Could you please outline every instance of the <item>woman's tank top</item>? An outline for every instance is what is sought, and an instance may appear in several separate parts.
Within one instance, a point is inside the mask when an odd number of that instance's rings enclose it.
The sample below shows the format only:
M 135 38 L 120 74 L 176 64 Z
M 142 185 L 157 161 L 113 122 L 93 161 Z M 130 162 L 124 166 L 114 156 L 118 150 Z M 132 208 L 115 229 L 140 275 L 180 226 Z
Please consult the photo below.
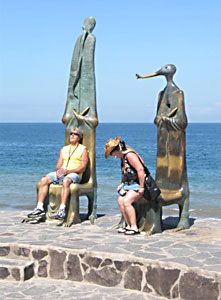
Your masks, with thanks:
M 127 154 L 127 153 L 123 155 L 124 165 L 124 172 L 121 173 L 126 177 L 126 179 L 128 182 L 132 180 L 138 183 L 139 183 L 139 181 L 138 177 L 137 172 L 130 164 L 126 156 Z M 123 168 L 123 165 L 122 166 Z

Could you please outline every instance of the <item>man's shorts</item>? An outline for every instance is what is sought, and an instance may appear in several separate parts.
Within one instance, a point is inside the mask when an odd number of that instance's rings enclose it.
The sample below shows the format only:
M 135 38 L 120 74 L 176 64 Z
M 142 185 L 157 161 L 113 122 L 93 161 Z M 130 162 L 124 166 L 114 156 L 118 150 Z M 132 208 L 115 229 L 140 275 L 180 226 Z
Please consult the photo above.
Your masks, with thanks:
M 62 184 L 64 178 L 66 177 L 71 179 L 73 183 L 80 183 L 81 179 L 79 175 L 76 173 L 71 173 L 67 175 L 62 175 L 58 180 L 56 173 L 57 172 L 52 172 L 46 175 L 51 178 L 51 179 L 54 185 L 55 184 Z

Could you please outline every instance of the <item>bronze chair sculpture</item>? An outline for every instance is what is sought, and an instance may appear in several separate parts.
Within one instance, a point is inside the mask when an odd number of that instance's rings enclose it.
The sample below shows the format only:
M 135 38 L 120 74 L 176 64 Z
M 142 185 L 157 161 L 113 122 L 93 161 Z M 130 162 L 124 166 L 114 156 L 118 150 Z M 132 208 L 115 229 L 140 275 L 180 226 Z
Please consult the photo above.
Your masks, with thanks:
M 69 131 L 77 126 L 83 133 L 83 139 L 82 144 L 86 146 L 89 152 L 89 162 L 87 168 L 84 173 L 80 184 L 70 184 L 70 194 L 67 209 L 66 219 L 64 223 L 64 226 L 68 227 L 81 221 L 79 215 L 79 196 L 86 196 L 88 199 L 88 217 L 92 224 L 96 218 L 97 200 L 97 186 L 96 175 L 95 152 L 95 131 L 98 124 L 96 105 L 96 97 L 95 78 L 94 61 L 95 39 L 91 32 L 92 32 L 95 26 L 96 22 L 92 16 L 85 19 L 83 30 L 83 34 L 77 39 L 72 59 L 67 99 L 65 110 L 62 120 L 66 127 L 65 142 L 66 146 L 69 142 Z M 49 220 L 53 220 L 60 204 L 61 185 L 55 185 L 51 184 L 49 189 L 48 200 L 48 204 L 46 218 Z
M 158 71 L 149 75 L 143 76 L 136 74 L 138 79 L 142 78 L 142 79 L 161 75 L 166 76 L 167 84 L 164 90 L 160 92 L 158 99 L 157 113 L 154 122 L 157 127 L 157 152 L 156 175 L 156 182 L 161 190 L 161 194 L 156 202 L 148 204 L 146 210 L 145 221 L 143 225 L 146 229 L 150 228 L 150 233 L 162 232 L 161 224 L 162 206 L 177 204 L 179 205 L 179 221 L 176 230 L 182 230 L 190 227 L 189 220 L 189 190 L 186 165 L 186 147 L 185 130 L 187 126 L 187 120 L 184 103 L 184 93 L 177 87 L 173 81 L 173 76 L 176 71 L 176 67 L 174 65 L 170 64 L 163 67 Z

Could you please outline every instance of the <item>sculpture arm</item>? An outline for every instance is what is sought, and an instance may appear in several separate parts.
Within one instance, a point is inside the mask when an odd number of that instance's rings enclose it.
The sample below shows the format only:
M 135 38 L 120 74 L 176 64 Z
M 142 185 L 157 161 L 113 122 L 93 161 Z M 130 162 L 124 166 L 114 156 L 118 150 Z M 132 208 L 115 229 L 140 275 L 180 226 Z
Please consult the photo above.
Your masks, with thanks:
M 177 110 L 173 117 L 169 117 L 163 116 L 161 117 L 164 122 L 175 130 L 177 131 L 184 130 L 187 126 L 187 119 L 185 111 L 184 101 L 184 97 L 183 92 L 179 90 L 176 94 L 175 96 L 177 101 Z
M 161 125 L 162 121 L 160 109 L 160 107 L 162 100 L 163 95 L 163 91 L 162 90 L 159 94 L 158 99 L 157 112 L 156 116 L 154 120 L 154 123 L 157 127 Z
M 88 125 L 88 127 L 92 128 L 92 129 L 96 127 L 98 124 L 98 120 L 95 116 L 94 118 L 89 116 L 85 116 L 83 111 L 81 114 L 79 114 L 75 111 L 77 110 L 73 110 L 73 112 L 80 125 L 84 123 L 84 124 Z M 87 109 L 88 109 L 86 113 L 87 114 L 88 110 L 89 112 L 90 107 L 87 107 L 84 111 Z

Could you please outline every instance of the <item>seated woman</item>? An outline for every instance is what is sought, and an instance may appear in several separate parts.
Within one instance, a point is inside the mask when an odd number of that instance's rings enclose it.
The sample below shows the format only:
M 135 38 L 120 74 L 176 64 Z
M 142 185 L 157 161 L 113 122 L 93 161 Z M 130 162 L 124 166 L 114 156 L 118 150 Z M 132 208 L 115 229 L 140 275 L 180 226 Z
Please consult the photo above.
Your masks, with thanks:
M 119 158 L 121 161 L 122 177 L 122 181 L 117 190 L 119 194 L 118 203 L 121 212 L 124 218 L 126 223 L 126 227 L 118 230 L 119 233 L 123 233 L 127 235 L 133 235 L 139 233 L 136 222 L 136 215 L 134 207 L 131 204 L 141 198 L 144 192 L 144 178 L 145 176 L 142 158 L 130 147 L 125 145 L 124 141 L 120 141 L 120 137 L 116 137 L 115 139 L 109 139 L 105 145 L 104 149 L 105 151 L 105 158 L 108 158 L 109 155 Z

